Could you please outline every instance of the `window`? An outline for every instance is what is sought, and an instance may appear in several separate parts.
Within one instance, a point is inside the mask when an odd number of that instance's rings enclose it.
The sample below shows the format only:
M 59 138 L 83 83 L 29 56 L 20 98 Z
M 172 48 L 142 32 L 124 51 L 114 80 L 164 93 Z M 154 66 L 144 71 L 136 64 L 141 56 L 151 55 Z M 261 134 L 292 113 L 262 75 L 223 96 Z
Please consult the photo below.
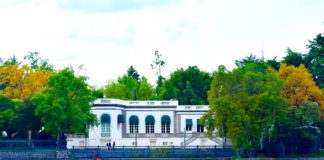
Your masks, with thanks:
M 163 142 L 163 146 L 167 146 L 168 144 L 168 142 Z
M 186 125 L 186 131 L 191 131 L 192 130 L 192 126 L 190 125 Z
M 186 119 L 186 131 L 191 131 L 192 129 L 192 119 Z
M 102 137 L 110 137 L 110 116 L 107 114 L 103 114 L 101 117 L 101 129 Z
M 197 119 L 197 132 L 202 132 L 200 133 L 204 132 L 204 126 L 200 124 L 200 119 Z
M 154 133 L 154 128 L 155 120 L 153 116 L 151 115 L 150 115 L 146 117 L 145 120 L 146 129 L 146 133 Z
M 161 121 L 162 133 L 170 133 L 170 124 L 171 120 L 170 122 L 170 117 L 166 115 L 164 115 L 163 117 L 162 115 Z
M 133 115 L 134 116 L 131 116 L 129 120 L 130 128 L 130 132 L 131 134 L 136 133 L 138 133 L 138 124 L 139 122 L 138 117 Z
M 123 123 L 124 123 L 124 118 L 125 120 L 124 115 L 120 114 L 117 116 L 117 122 L 118 124 Z

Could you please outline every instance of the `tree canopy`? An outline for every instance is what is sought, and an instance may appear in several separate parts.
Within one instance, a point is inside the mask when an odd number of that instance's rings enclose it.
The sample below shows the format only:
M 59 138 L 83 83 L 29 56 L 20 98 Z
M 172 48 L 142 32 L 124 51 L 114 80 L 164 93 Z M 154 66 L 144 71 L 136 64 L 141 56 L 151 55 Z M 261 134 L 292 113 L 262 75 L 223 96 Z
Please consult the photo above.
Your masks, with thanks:
M 116 98 L 126 100 L 146 100 L 151 99 L 154 95 L 154 89 L 152 85 L 148 83 L 147 79 L 143 79 L 139 81 L 138 81 L 132 77 L 124 75 L 124 76 L 119 78 L 116 82 L 112 82 L 108 83 L 104 91 L 105 97 L 108 98 Z
M 178 100 L 180 104 L 192 105 L 203 104 L 208 104 L 207 99 L 207 92 L 210 88 L 211 76 L 209 73 L 202 71 L 196 66 L 191 66 L 186 69 L 181 68 L 171 73 L 170 78 L 165 80 L 161 88 L 161 94 L 159 95 L 161 99 L 176 99 Z
M 286 64 L 282 64 L 279 69 L 277 73 L 277 75 L 285 81 L 285 86 L 283 92 L 282 90 L 282 95 L 286 98 L 291 106 L 300 106 L 304 104 L 306 102 L 317 102 L 322 110 L 323 112 L 324 110 L 324 96 L 322 92 L 316 85 L 312 77 L 312 76 L 302 63 L 299 67 L 291 66 L 293 65 L 287 66 Z
M 309 45 L 307 46 L 309 50 L 309 53 L 305 56 L 304 61 L 305 66 L 309 69 L 312 74 L 315 81 L 320 88 L 324 88 L 324 34 L 322 33 L 323 34 L 318 34 L 314 39 L 309 41 Z
M 85 82 L 86 78 L 82 76 L 75 76 L 73 71 L 68 69 L 64 69 L 53 74 L 50 78 L 49 77 L 48 86 L 43 92 L 36 95 L 32 98 L 32 104 L 36 106 L 36 110 L 35 111 L 36 115 L 41 117 L 41 121 L 45 124 L 45 131 L 49 132 L 52 136 L 58 135 L 62 133 L 86 133 L 86 125 L 95 125 L 97 121 L 95 115 L 90 112 L 91 107 L 90 102 L 94 100 L 90 90 Z
M 208 119 L 213 119 L 215 128 L 219 130 L 218 134 L 222 136 L 228 136 L 232 141 L 235 148 L 251 149 L 259 146 L 263 139 L 267 137 L 273 137 L 276 131 L 274 128 L 275 123 L 281 122 L 281 114 L 286 101 L 280 95 L 284 85 L 283 81 L 279 79 L 276 75 L 268 72 L 262 72 L 254 69 L 254 67 L 248 64 L 241 68 L 235 69 L 232 71 L 227 71 L 225 67 L 221 66 L 215 74 L 212 82 L 210 91 L 208 93 L 208 98 L 210 109 L 208 113 L 204 116 L 203 121 L 208 124 Z

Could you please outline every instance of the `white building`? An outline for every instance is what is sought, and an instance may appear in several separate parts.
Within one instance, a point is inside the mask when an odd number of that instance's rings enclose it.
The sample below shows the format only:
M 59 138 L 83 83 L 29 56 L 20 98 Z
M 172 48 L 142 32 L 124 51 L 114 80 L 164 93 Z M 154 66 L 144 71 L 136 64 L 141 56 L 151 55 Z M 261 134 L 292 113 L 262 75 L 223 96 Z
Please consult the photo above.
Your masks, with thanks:
M 117 146 L 184 146 L 222 145 L 222 141 L 221 138 L 217 138 L 209 139 L 206 134 L 206 129 L 201 125 L 199 121 L 203 114 L 207 112 L 209 107 L 208 105 L 178 105 L 178 101 L 174 100 L 166 101 L 127 101 L 115 99 L 97 99 L 93 104 L 91 111 L 92 113 L 96 114 L 100 124 L 89 129 L 89 138 L 86 139 L 72 135 L 68 136 L 67 143 L 67 147 L 88 145 L 89 146 L 106 146 L 109 141 L 112 145 L 114 141 Z

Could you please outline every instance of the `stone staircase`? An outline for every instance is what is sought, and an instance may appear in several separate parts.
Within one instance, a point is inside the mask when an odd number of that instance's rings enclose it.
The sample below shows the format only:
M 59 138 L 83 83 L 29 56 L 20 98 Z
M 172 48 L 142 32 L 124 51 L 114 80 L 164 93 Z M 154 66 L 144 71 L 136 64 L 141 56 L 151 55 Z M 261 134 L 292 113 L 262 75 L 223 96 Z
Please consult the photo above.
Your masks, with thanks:
M 188 139 L 187 138 L 184 143 L 183 141 L 181 144 L 181 146 L 186 146 L 201 136 L 198 136 L 201 134 L 192 134 L 192 136 Z
M 213 137 L 213 139 L 212 140 L 219 145 L 221 146 L 225 145 L 223 143 L 223 141 L 224 143 L 223 138 L 219 137 Z M 231 139 L 227 138 L 225 146 L 231 146 L 232 145 L 230 140 Z

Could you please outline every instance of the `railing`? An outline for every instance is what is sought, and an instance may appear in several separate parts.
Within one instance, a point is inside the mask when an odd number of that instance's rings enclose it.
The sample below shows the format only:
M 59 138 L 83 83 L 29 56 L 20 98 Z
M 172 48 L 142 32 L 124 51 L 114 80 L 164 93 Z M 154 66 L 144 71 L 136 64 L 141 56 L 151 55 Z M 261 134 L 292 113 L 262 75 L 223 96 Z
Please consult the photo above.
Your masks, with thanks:
M 74 147 L 71 151 L 71 156 L 78 158 L 93 158 L 96 156 L 100 157 L 104 159 L 109 158 L 185 158 L 189 159 L 194 158 L 201 158 L 210 157 L 208 158 L 220 157 L 224 158 L 233 156 L 238 155 L 248 157 L 253 157 L 257 155 L 257 150 L 243 151 L 244 150 L 235 151 L 231 148 L 221 148 L 217 146 L 194 146 L 190 147 L 186 146 L 187 147 L 179 146 L 147 146 L 143 147 L 125 146 L 117 146 L 113 148 L 108 149 L 107 147 L 93 146 L 88 146 L 86 147 Z
M 148 133 L 136 133 L 138 134 L 132 133 L 126 133 L 123 138 L 136 138 L 134 137 L 141 138 L 148 138 L 146 137 L 155 138 L 184 138 L 182 137 L 190 138 L 194 136 L 198 136 L 200 138 L 208 138 L 207 133 L 194 132 L 192 133 L 156 133 L 152 134 Z M 213 134 L 212 137 L 217 137 L 216 134 Z
M 56 145 L 57 141 L 55 140 L 18 140 L 6 139 L 2 139 L 4 140 L 0 140 L 0 150 L 12 150 L 10 149 L 17 150 L 25 150 L 42 149 L 56 149 L 57 143 Z M 59 149 L 65 149 L 66 147 L 66 140 L 63 140 L 59 141 Z
M 175 138 L 184 137 L 184 133 L 157 133 L 151 134 L 147 133 L 146 135 L 146 133 L 142 133 L 132 134 L 127 133 L 124 138 L 135 138 L 137 135 L 137 138 L 148 138 L 146 137 L 153 138 L 168 138 L 172 137 Z M 185 134 L 188 136 L 189 133 Z

